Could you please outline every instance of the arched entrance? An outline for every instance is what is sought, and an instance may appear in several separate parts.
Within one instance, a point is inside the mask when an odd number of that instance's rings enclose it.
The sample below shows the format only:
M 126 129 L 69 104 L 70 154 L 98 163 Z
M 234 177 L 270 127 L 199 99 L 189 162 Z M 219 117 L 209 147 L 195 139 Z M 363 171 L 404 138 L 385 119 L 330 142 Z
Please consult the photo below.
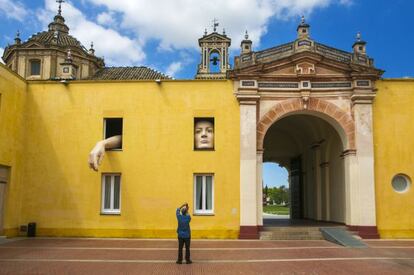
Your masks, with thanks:
M 326 121 L 310 111 L 302 111 L 300 112 L 292 112 L 276 121 L 267 129 L 263 143 L 263 162 L 274 162 L 287 169 L 289 173 L 289 193 L 290 223 L 279 219 L 264 218 L 263 222 L 265 226 L 292 224 L 296 225 L 301 223 L 307 225 L 302 220 L 308 220 L 340 223 L 345 224 L 346 213 L 345 186 L 345 166 L 343 154 L 344 144 L 335 128 Z
M 288 43 L 260 51 L 251 51 L 251 42 L 247 37 L 243 42 L 240 56 L 235 57 L 234 68 L 228 75 L 234 82 L 234 93 L 240 106 L 240 238 L 258 238 L 263 225 L 262 214 L 263 207 L 262 174 L 263 161 L 272 158 L 289 169 L 292 183 L 303 181 L 304 187 L 297 192 L 292 190 L 293 197 L 299 197 L 300 202 L 292 205 L 292 215 L 309 218 L 342 222 L 359 233 L 360 237 L 377 238 L 374 172 L 374 152 L 372 126 L 372 104 L 375 97 L 375 82 L 384 72 L 375 68 L 371 59 L 366 56 L 365 43 L 358 40 L 354 44 L 352 53 L 332 48 L 317 42 L 309 37 L 309 24 L 300 24 L 297 29 L 297 39 Z M 281 152 L 286 148 L 276 143 L 293 142 L 297 139 L 295 146 L 290 145 L 289 153 L 285 158 L 280 154 L 271 152 L 270 147 L 276 146 L 275 150 Z M 286 137 L 276 142 L 266 136 L 280 136 L 284 129 L 292 140 Z M 329 187 L 342 188 L 342 192 L 327 190 L 324 184 L 327 180 L 331 181 Z M 287 124 L 298 124 L 299 132 L 289 125 L 282 127 L 284 118 Z M 340 207 L 332 207 L 333 200 L 340 200 Z M 313 184 L 304 176 L 313 178 Z M 335 176 L 341 175 L 338 184 Z M 304 190 L 311 185 L 314 189 Z M 340 198 L 333 197 L 340 193 Z M 304 195 L 300 199 L 301 191 Z
M 322 99 L 311 98 L 305 101 L 297 98 L 280 101 L 267 110 L 257 124 L 257 147 L 259 153 L 257 158 L 259 170 L 263 162 L 272 161 L 284 166 L 289 171 L 290 201 L 290 222 L 303 223 L 304 220 L 323 221 L 350 224 L 351 214 L 350 184 L 354 158 L 355 158 L 355 124 L 352 117 L 333 103 Z M 262 226 L 267 223 L 260 221 Z

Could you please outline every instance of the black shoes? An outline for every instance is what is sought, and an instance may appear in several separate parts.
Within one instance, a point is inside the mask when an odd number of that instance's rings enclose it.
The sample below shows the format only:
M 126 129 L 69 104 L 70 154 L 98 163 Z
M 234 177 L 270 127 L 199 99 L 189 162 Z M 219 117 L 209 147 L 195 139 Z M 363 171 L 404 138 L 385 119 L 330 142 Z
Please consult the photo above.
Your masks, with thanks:
M 182 264 L 182 261 L 178 260 L 177 259 L 176 264 Z

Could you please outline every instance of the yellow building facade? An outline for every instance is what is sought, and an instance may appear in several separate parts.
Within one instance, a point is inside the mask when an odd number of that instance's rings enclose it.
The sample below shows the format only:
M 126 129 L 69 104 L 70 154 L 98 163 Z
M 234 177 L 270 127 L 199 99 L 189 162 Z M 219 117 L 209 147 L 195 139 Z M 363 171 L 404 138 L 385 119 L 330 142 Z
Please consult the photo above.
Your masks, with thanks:
M 33 221 L 37 223 L 39 236 L 142 237 L 171 238 L 175 236 L 175 208 L 185 200 L 192 204 L 194 191 L 193 176 L 198 173 L 214 174 L 214 215 L 194 216 L 192 222 L 193 238 L 237 238 L 239 231 L 240 194 L 239 190 L 240 128 L 239 105 L 233 94 L 233 83 L 226 80 L 164 81 L 160 85 L 152 81 L 106 82 L 80 81 L 66 85 L 53 82 L 36 82 L 23 80 L 1 64 L 1 112 L 0 164 L 4 167 L 9 167 L 10 174 L 3 209 L 3 234 L 7 236 L 18 236 L 19 226 Z M 411 121 L 411 107 L 414 102 L 414 80 L 385 79 L 377 82 L 377 95 L 373 104 L 374 122 L 376 213 L 377 225 L 381 238 L 414 238 L 414 193 L 412 188 L 402 193 L 395 192 L 390 182 L 396 174 L 403 174 L 411 179 L 414 172 L 412 154 L 409 149 L 414 130 Z M 124 119 L 123 150 L 108 152 L 98 172 L 91 171 L 87 165 L 87 155 L 96 140 L 102 138 L 103 118 L 120 117 Z M 121 213 L 117 215 L 105 215 L 101 213 L 101 173 L 121 173 Z M 215 151 L 195 151 L 193 147 L 193 117 L 214 117 L 216 130 Z
M 186 201 L 190 204 L 192 238 L 259 238 L 264 226 L 262 206 L 263 198 L 262 174 L 264 162 L 275 162 L 289 171 L 290 205 L 291 219 L 308 220 L 344 225 L 364 238 L 414 238 L 414 192 L 411 181 L 414 176 L 412 147 L 414 132 L 411 109 L 414 103 L 414 81 L 410 79 L 380 79 L 383 71 L 374 67 L 373 59 L 367 55 L 364 41 L 359 36 L 353 45 L 353 52 L 345 52 L 319 43 L 309 37 L 310 26 L 302 19 L 296 40 L 270 49 L 254 52 L 247 34 L 241 44 L 241 55 L 237 56 L 231 69 L 228 55 L 231 39 L 215 30 L 199 39 L 201 58 L 195 80 L 176 80 L 145 67 L 106 68 L 102 59 L 95 57 L 93 48 L 87 50 L 71 36 L 59 11 L 48 31 L 36 34 L 23 44 L 18 36 L 13 45 L 6 47 L 3 57 L 7 65 L 0 64 L 0 235 L 15 236 L 26 234 L 28 224 L 36 223 L 36 235 L 43 236 L 171 238 L 176 236 L 176 208 Z M 107 150 L 97 172 L 88 167 L 88 155 L 97 142 L 114 136 L 122 136 L 121 148 Z M 196 140 L 196 126 L 199 121 L 209 122 L 214 133 L 213 146 L 199 149 Z
M 400 193 L 394 190 L 391 183 L 394 176 L 402 174 L 412 181 L 414 174 L 414 157 L 412 152 L 414 131 L 414 126 L 411 122 L 413 117 L 412 108 L 414 101 L 414 79 L 385 79 L 377 82 L 377 96 L 374 102 L 374 138 L 375 160 L 376 203 L 377 209 L 377 225 L 381 238 L 414 238 L 414 192 L 412 184 L 407 191 Z
M 238 103 L 233 95 L 230 81 L 168 81 L 157 84 L 153 82 L 78 82 L 67 85 L 45 82 L 26 82 L 16 78 L 15 85 L 20 84 L 19 90 L 2 94 L 2 98 L 17 97 L 3 103 L 3 111 L 20 99 L 12 93 L 20 93 L 26 102 L 25 111 L 16 113 L 24 114 L 20 123 L 25 132 L 21 138 L 24 153 L 20 155 L 15 151 L 15 163 L 23 163 L 20 167 L 3 159 L 2 163 L 16 168 L 16 179 L 12 175 L 5 204 L 4 230 L 7 236 L 17 235 L 18 225 L 36 221 L 39 235 L 56 236 L 157 237 L 175 237 L 175 209 L 185 200 L 191 205 L 193 200 L 194 174 L 214 174 L 214 214 L 193 216 L 193 237 L 228 238 L 237 238 L 239 222 L 239 152 L 238 134 L 239 130 Z M 87 156 L 96 141 L 102 138 L 104 118 L 123 118 L 123 150 L 108 151 L 98 173 L 88 169 Z M 116 215 L 101 214 L 101 173 L 119 173 L 121 177 L 121 213 Z M 215 117 L 215 151 L 195 151 L 193 147 L 193 125 L 195 117 Z M 9 138 L 9 144 L 5 138 L 2 149 L 10 151 L 10 143 L 13 138 Z M 7 121 L 14 117 L 14 113 L 3 113 L 2 118 Z M 20 196 L 17 200 L 10 196 L 14 192 Z M 9 72 L 3 71 L 6 76 L 16 77 Z M 18 125 L 14 119 L 9 126 Z M 27 157 L 32 156 L 33 160 L 22 160 Z M 9 129 L 2 127 L 2 134 Z M 14 189 L 21 184 L 23 189 Z M 16 201 L 20 201 L 20 206 L 16 205 Z

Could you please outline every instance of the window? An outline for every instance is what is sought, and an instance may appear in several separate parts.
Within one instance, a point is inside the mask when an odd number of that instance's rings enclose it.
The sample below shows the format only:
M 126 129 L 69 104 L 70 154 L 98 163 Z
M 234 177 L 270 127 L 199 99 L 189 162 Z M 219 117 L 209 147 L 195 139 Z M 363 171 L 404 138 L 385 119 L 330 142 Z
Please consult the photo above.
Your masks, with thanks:
M 403 193 L 409 190 L 409 188 L 411 184 L 410 180 L 408 177 L 408 176 L 402 174 L 398 174 L 394 176 L 391 183 L 393 188 L 395 192 L 399 193 Z
M 120 194 L 121 174 L 102 174 L 102 199 L 101 214 L 120 214 L 120 208 L 121 198 Z
M 121 118 L 104 118 L 104 139 L 106 139 L 110 137 L 118 135 L 122 135 L 123 131 L 123 119 Z M 118 150 L 122 149 L 122 142 L 119 147 L 111 149 L 109 150 Z
M 31 60 L 30 63 L 30 75 L 40 75 L 40 60 Z
M 214 175 L 210 174 L 195 174 L 194 177 L 194 214 L 214 214 Z

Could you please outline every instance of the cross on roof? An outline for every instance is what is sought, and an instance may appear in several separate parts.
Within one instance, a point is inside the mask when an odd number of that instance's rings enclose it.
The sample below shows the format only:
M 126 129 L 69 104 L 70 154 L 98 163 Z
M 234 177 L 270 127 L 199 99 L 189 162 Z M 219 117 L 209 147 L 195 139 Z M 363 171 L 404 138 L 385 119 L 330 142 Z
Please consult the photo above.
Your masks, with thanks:
M 216 32 L 216 29 L 219 25 L 218 21 L 215 17 L 212 22 L 213 22 L 213 31 Z
M 61 15 L 61 4 L 65 2 L 65 0 L 56 0 L 57 3 L 59 3 L 58 14 Z

